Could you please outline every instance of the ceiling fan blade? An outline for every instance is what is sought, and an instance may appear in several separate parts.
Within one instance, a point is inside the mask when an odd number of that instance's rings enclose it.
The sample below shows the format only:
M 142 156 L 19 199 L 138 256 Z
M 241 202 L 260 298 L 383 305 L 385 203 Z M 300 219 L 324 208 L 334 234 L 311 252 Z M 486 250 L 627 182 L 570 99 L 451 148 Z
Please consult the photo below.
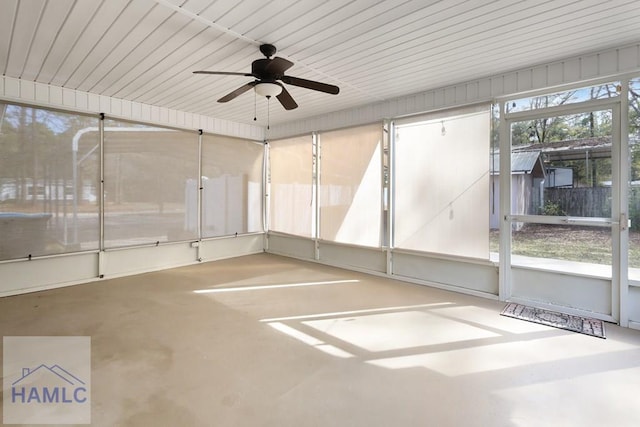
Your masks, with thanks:
M 280 75 L 284 75 L 284 72 L 293 66 L 294 64 L 290 61 L 280 57 L 272 58 L 265 68 L 265 71 L 270 74 Z
M 217 101 L 218 102 L 222 103 L 227 102 L 235 98 L 245 92 L 249 90 L 256 85 L 256 82 L 251 82 L 244 85 L 224 96 Z
M 276 97 L 278 100 L 286 110 L 291 110 L 297 108 L 298 106 L 294 99 L 292 98 L 290 94 L 286 89 L 287 88 L 282 87 L 282 92 L 278 95 Z
M 285 83 L 300 87 L 323 92 L 335 95 L 339 93 L 339 87 L 332 85 L 315 81 L 305 79 L 289 76 L 282 76 L 281 80 Z
M 204 70 L 206 71 L 193 71 L 194 74 L 198 74 L 219 75 L 234 75 L 250 77 L 254 77 L 254 75 L 250 73 L 229 72 L 215 71 L 208 71 Z

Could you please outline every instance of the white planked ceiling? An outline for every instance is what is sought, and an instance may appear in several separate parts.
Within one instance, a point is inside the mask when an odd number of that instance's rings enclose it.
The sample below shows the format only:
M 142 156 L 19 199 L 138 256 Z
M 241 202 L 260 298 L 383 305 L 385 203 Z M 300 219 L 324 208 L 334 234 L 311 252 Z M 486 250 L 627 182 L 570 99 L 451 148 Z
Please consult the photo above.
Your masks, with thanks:
M 246 123 L 254 123 L 254 94 L 250 91 L 227 103 L 217 103 L 217 99 L 252 79 L 240 76 L 194 75 L 193 70 L 249 72 L 252 61 L 262 57 L 257 47 L 263 42 L 277 45 L 279 55 L 296 63 L 286 74 L 338 85 L 342 90 L 337 96 L 287 86 L 300 108 L 286 112 L 274 99 L 271 103 L 270 122 L 276 124 L 380 101 L 589 52 L 640 41 L 640 2 L 636 0 L 554 0 L 540 1 L 482 0 L 185 0 L 4 0 L 0 1 L 0 71 L 4 75 Z M 257 99 L 258 123 L 266 123 L 266 99 Z

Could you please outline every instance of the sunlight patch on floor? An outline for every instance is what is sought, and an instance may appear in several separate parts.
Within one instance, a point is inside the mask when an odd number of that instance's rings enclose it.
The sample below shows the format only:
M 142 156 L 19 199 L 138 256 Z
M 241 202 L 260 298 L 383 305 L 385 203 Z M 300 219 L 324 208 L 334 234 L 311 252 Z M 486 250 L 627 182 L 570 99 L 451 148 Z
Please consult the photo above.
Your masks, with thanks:
M 405 311 L 401 312 L 337 318 L 321 320 L 303 321 L 304 325 L 311 327 L 340 340 L 372 352 L 386 351 L 403 349 L 500 336 L 495 333 L 481 328 L 419 311 Z
M 468 305 L 466 306 L 453 306 L 433 309 L 432 312 L 445 316 L 479 324 L 485 327 L 510 333 L 519 334 L 550 330 L 554 330 L 551 327 L 536 323 L 496 315 L 496 310 Z
M 447 302 L 442 302 L 440 303 L 434 303 L 413 305 L 397 306 L 376 308 L 359 310 L 354 310 L 337 312 L 321 313 L 317 314 L 293 316 L 267 319 L 261 319 L 261 322 L 288 321 L 293 320 L 315 319 L 332 317 L 349 316 L 390 311 L 396 311 L 412 309 L 426 308 L 430 308 L 453 305 L 455 303 Z
M 281 322 L 271 322 L 269 326 L 289 336 L 310 346 L 333 356 L 344 358 L 348 358 L 353 357 L 353 355 L 332 345 L 326 343 L 312 336 L 302 332 Z
M 218 288 L 194 290 L 193 292 L 197 294 L 222 293 L 227 292 L 240 292 L 245 291 L 268 290 L 287 288 L 304 287 L 309 286 L 330 285 L 350 283 L 356 283 L 360 281 L 354 279 L 352 280 L 340 280 L 330 281 L 308 282 L 284 284 L 274 284 L 255 286 L 242 286 L 234 287 Z
M 549 362 L 626 350 L 635 349 L 635 346 L 622 343 L 590 343 L 584 340 L 595 340 L 595 338 L 569 332 L 570 335 L 563 335 L 540 339 L 510 342 L 480 346 L 476 345 L 461 349 L 418 354 L 374 360 L 366 362 L 376 366 L 395 369 L 423 367 L 452 377 L 519 367 Z

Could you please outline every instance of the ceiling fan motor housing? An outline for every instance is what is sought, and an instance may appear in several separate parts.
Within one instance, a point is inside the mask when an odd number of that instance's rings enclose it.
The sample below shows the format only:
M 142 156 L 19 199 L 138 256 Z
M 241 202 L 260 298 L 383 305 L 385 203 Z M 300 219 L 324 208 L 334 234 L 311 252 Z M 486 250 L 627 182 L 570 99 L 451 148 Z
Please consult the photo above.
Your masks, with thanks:
M 281 78 L 283 73 L 278 73 L 277 70 L 271 70 L 268 68 L 276 68 L 272 66 L 269 67 L 273 60 L 271 59 L 264 58 L 253 61 L 251 68 L 251 74 L 257 77 L 260 81 L 265 82 L 274 82 L 280 78 Z
M 272 57 L 276 52 L 276 47 L 270 44 L 262 44 L 259 49 L 265 57 L 251 62 L 251 73 L 230 72 L 222 71 L 194 71 L 195 74 L 237 75 L 247 77 L 252 77 L 256 80 L 247 83 L 219 99 L 218 102 L 227 102 L 231 100 L 253 88 L 259 94 L 268 97 L 276 96 L 281 105 L 287 110 L 298 108 L 297 104 L 285 87 L 282 83 L 335 95 L 339 93 L 338 86 L 286 75 L 285 72 L 292 67 L 294 63 L 282 57 Z
M 269 58 L 275 54 L 277 50 L 275 46 L 271 44 L 261 44 L 259 50 L 268 58 Z

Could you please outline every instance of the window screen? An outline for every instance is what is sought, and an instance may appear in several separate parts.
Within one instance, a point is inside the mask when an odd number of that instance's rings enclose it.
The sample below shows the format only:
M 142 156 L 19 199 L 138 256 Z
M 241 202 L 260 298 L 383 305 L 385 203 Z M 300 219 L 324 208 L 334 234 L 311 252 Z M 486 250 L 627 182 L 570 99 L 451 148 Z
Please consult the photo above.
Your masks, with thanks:
M 381 225 L 381 168 L 382 158 L 381 154 L 382 132 L 381 124 L 367 126 L 335 131 L 320 134 L 320 150 L 321 154 L 320 171 L 320 237 L 325 240 L 367 246 L 379 246 Z
M 399 124 L 396 128 L 395 161 L 395 203 L 394 242 L 396 247 L 430 252 L 489 259 L 489 182 L 490 114 L 488 106 L 479 110 L 455 112 L 420 121 Z
M 4 103 L 0 103 L 0 260 L 12 259 L 98 249 L 99 233 L 98 193 L 99 161 L 99 122 L 96 118 Z
M 202 229 L 203 237 L 211 237 L 262 231 L 262 178 L 264 146 L 255 142 L 218 136 L 204 135 L 203 139 L 202 154 Z M 193 211 L 189 218 L 190 229 L 197 230 L 197 214 Z M 191 192 L 189 197 L 196 198 L 196 192 Z
M 314 222 L 314 206 L 313 174 L 312 135 L 300 137 L 278 140 L 270 142 L 269 156 L 270 170 L 270 230 L 307 237 L 315 237 Z
M 197 212 L 197 197 L 188 197 L 197 187 L 198 163 L 198 135 L 194 133 L 134 124 L 113 120 L 105 120 L 104 145 L 105 188 L 104 225 L 105 248 L 160 242 L 197 239 L 197 231 L 189 227 L 188 218 L 190 212 Z

